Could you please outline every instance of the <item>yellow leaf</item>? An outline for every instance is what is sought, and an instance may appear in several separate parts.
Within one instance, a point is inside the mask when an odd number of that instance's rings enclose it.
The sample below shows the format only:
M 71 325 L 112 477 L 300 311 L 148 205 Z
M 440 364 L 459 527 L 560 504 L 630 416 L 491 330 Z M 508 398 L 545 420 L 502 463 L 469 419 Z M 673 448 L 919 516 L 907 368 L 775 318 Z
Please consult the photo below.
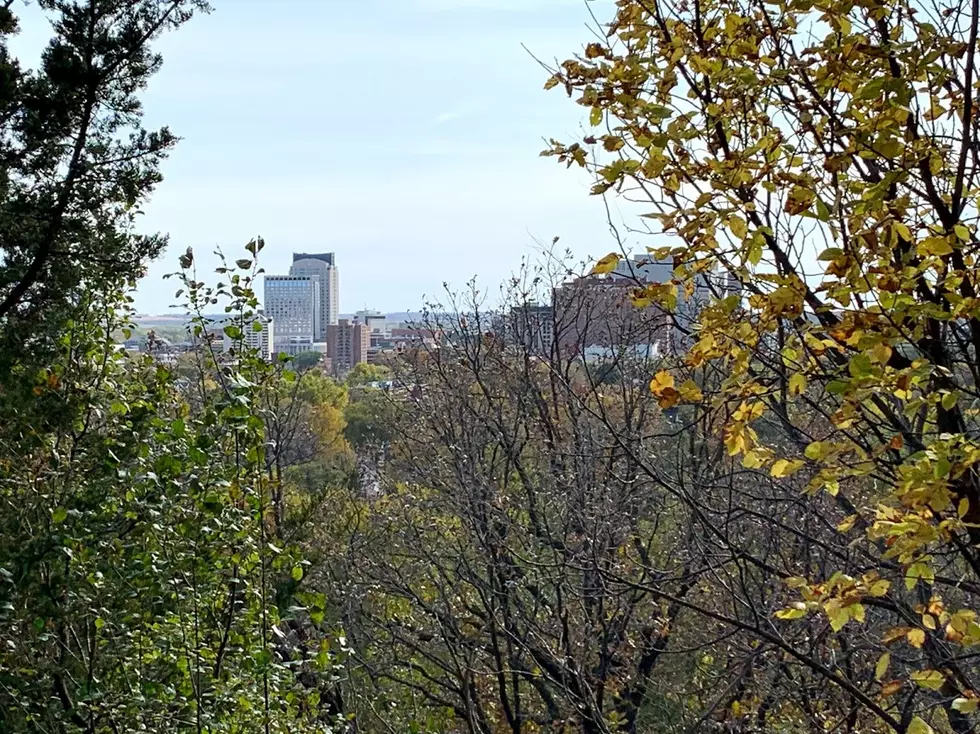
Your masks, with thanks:
M 839 532 L 844 533 L 848 532 L 854 525 L 858 518 L 858 514 L 852 514 L 845 518 L 842 522 L 838 524 L 837 529 Z
M 980 699 L 959 697 L 952 702 L 952 708 L 957 711 L 963 714 L 969 714 L 975 712 L 980 702 Z
M 703 399 L 703 395 L 697 384 L 692 379 L 688 379 L 679 387 L 678 391 L 682 400 L 687 402 L 694 403 L 701 401 Z
M 614 271 L 620 262 L 620 256 L 615 253 L 610 253 L 597 261 L 591 270 L 591 274 L 605 274 Z
M 841 630 L 850 618 L 849 611 L 845 608 L 843 608 L 839 607 L 831 607 L 826 610 L 828 615 L 832 630 L 836 632 Z
M 941 256 L 950 254 L 953 250 L 944 236 L 930 236 L 918 243 L 917 248 L 918 253 L 923 256 Z
M 729 219 L 728 224 L 733 234 L 740 239 L 744 239 L 748 233 L 748 228 L 744 219 L 736 215 L 732 215 Z
M 817 461 L 826 455 L 828 447 L 822 442 L 816 441 L 809 444 L 806 448 L 804 452 L 807 458 Z
M 925 561 L 920 561 L 910 565 L 906 572 L 905 578 L 905 582 L 907 589 L 911 590 L 915 588 L 920 579 L 927 584 L 933 584 L 935 576 L 934 572 L 930 566 Z
M 912 647 L 921 648 L 925 641 L 925 631 L 920 629 L 911 629 L 906 636 L 908 642 Z
M 935 734 L 933 728 L 918 716 L 914 716 L 906 730 L 906 734 Z
M 762 468 L 767 462 L 769 453 L 765 449 L 757 448 L 745 453 L 742 460 L 742 464 L 745 468 L 752 469 Z
M 807 386 L 807 379 L 805 375 L 801 373 L 795 373 L 790 378 L 788 382 L 788 391 L 790 396 L 796 396 L 804 392 Z
M 805 463 L 803 460 L 796 460 L 792 461 L 784 459 L 780 459 L 775 462 L 771 468 L 770 473 L 773 478 L 781 478 L 789 476 L 799 470 Z
M 789 620 L 798 619 L 803 617 L 806 615 L 807 611 L 806 605 L 802 602 L 795 602 L 786 608 L 778 611 L 774 614 L 778 619 Z
M 675 384 L 674 378 L 669 371 L 661 370 L 652 378 L 650 385 L 650 391 L 655 395 L 657 395 L 667 388 L 673 388 Z
M 886 652 L 879 658 L 875 668 L 875 678 L 880 681 L 884 676 L 888 669 L 890 662 L 890 653 Z
M 945 682 L 945 678 L 942 673 L 936 670 L 913 671 L 910 677 L 913 682 L 920 686 L 930 690 L 937 691 L 941 689 Z
M 958 503 L 957 510 L 958 518 L 963 519 L 969 511 L 969 499 L 965 498 L 960 499 Z
M 871 583 L 868 588 L 868 592 L 875 597 L 880 597 L 886 595 L 892 582 L 883 579 L 879 579 Z

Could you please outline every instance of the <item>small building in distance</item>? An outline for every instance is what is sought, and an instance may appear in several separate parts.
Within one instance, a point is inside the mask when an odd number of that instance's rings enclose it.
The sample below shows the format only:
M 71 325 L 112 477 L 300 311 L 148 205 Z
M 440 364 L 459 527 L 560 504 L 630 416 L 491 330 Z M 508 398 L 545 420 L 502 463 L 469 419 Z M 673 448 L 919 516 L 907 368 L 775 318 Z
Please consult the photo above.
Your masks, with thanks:
M 273 320 L 260 313 L 242 328 L 241 342 L 247 347 L 257 351 L 261 359 L 270 362 L 274 354 L 273 349 L 275 341 L 275 325 Z M 223 351 L 227 352 L 232 351 L 236 342 L 224 329 L 225 324 L 220 325 Z
M 370 345 L 370 333 L 366 325 L 355 320 L 345 319 L 339 319 L 337 323 L 327 327 L 327 353 L 332 361 L 332 367 L 335 374 L 344 374 L 358 364 L 367 362 Z
M 640 307 L 631 298 L 638 287 L 631 279 L 603 278 L 587 276 L 562 285 L 554 290 L 553 305 L 558 346 L 564 354 L 581 356 L 589 361 L 617 349 L 628 349 L 651 357 L 669 350 L 671 338 L 671 323 L 669 315 L 655 305 Z

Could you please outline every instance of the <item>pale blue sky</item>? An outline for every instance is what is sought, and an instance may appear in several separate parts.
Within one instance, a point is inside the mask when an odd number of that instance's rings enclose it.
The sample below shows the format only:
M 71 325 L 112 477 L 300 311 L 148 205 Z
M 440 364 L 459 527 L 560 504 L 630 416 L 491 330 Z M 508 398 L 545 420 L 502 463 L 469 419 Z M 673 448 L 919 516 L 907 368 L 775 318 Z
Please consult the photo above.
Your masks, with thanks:
M 567 58 L 590 39 L 587 1 L 583 0 L 214 0 L 215 9 L 159 42 L 166 62 L 145 96 L 148 124 L 167 124 L 183 139 L 164 168 L 165 180 L 146 209 L 144 227 L 171 233 L 170 252 L 153 266 L 138 290 L 136 308 L 151 313 L 167 312 L 175 285 L 161 276 L 175 268 L 177 255 L 190 245 L 203 257 L 217 245 L 235 257 L 252 234 L 263 234 L 267 243 L 263 264 L 268 272 L 286 272 L 292 251 L 335 251 L 340 269 L 342 312 L 367 306 L 390 311 L 418 308 L 424 295 L 439 295 L 444 280 L 461 287 L 474 274 L 487 286 L 501 282 L 535 246 L 534 238 L 548 242 L 556 235 L 579 256 L 601 256 L 612 248 L 601 200 L 589 197 L 587 176 L 538 156 L 546 136 L 573 138 L 583 122 L 583 111 L 558 90 L 542 91 L 546 74 L 521 47 L 522 42 L 541 59 Z M 601 20 L 609 16 L 610 0 L 590 3 Z

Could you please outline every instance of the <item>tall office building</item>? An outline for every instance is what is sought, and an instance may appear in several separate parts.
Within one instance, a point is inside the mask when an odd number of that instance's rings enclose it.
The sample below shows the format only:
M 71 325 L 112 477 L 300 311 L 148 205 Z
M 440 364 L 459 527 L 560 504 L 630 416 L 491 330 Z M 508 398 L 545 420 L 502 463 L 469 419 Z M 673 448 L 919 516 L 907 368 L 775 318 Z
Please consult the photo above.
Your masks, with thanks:
M 290 269 L 290 275 L 296 276 L 317 277 L 319 281 L 319 307 L 318 318 L 319 330 L 316 335 L 315 341 L 327 341 L 327 326 L 337 324 L 339 316 L 339 276 L 334 253 L 309 254 L 305 253 L 293 253 L 293 262 Z
M 320 300 L 321 288 L 319 277 L 312 275 L 265 275 L 265 283 L 264 314 L 275 322 L 275 348 L 285 347 L 291 344 L 310 344 L 323 341 L 319 336 L 322 332 L 320 318 L 322 312 Z

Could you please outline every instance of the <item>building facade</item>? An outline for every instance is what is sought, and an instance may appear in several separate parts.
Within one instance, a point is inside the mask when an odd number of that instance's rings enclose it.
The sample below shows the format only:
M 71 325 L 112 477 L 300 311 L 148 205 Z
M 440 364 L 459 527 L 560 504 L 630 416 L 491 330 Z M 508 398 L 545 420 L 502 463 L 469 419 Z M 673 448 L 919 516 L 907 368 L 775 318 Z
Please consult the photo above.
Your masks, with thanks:
M 339 317 L 339 276 L 334 253 L 294 253 L 289 275 L 303 277 L 316 277 L 319 283 L 318 312 L 318 332 L 314 335 L 317 342 L 327 342 L 327 327 L 337 324 Z
M 640 354 L 660 354 L 669 347 L 671 336 L 671 320 L 669 315 L 655 305 L 638 307 L 630 297 L 640 287 L 630 279 L 612 279 L 589 276 L 572 281 L 555 289 L 553 296 L 555 319 L 556 341 L 564 353 L 578 356 L 602 354 L 619 349 L 628 349 Z
M 346 319 L 340 319 L 337 323 L 327 327 L 327 354 L 331 358 L 334 371 L 339 374 L 349 370 L 359 363 L 366 363 L 370 346 L 370 333 L 366 325 Z
M 250 323 L 245 326 L 241 339 L 245 346 L 258 352 L 260 358 L 266 361 L 270 361 L 274 352 L 275 334 L 275 325 L 273 320 L 259 313 Z M 233 349 L 235 345 L 235 340 L 225 333 L 222 326 L 221 334 L 223 351 L 227 352 Z
M 495 329 L 506 344 L 524 347 L 537 356 L 549 356 L 555 343 L 554 312 L 553 306 L 534 303 L 527 303 L 514 306 L 503 316 L 502 321 Z
M 264 314 L 275 321 L 275 339 L 272 347 L 276 349 L 294 342 L 315 342 L 322 341 L 319 337 L 321 330 L 320 318 L 322 311 L 320 302 L 321 286 L 319 278 L 314 275 L 266 275 L 264 287 Z

